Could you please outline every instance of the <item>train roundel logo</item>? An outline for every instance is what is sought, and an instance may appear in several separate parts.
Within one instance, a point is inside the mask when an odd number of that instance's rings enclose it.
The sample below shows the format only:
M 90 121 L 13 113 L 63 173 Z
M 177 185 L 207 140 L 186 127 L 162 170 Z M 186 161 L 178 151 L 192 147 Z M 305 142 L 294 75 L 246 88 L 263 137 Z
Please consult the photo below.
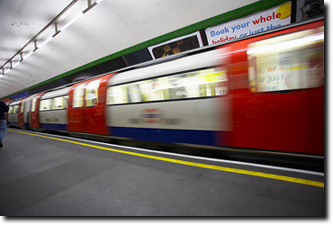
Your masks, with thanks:
M 145 109 L 141 111 L 140 116 L 142 122 L 145 123 L 161 123 L 163 120 L 163 114 L 161 110 L 156 108 L 152 108 L 154 109 Z

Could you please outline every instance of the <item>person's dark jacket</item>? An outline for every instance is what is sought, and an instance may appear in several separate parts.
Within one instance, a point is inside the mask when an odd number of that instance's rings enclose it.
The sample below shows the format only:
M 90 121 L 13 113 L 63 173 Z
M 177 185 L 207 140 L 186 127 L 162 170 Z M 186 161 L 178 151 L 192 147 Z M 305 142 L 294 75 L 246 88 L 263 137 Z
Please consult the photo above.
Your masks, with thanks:
M 5 114 L 3 113 L 8 112 L 9 108 L 8 107 L 4 102 L 0 100 L 0 120 L 5 120 L 6 118 L 5 119 Z

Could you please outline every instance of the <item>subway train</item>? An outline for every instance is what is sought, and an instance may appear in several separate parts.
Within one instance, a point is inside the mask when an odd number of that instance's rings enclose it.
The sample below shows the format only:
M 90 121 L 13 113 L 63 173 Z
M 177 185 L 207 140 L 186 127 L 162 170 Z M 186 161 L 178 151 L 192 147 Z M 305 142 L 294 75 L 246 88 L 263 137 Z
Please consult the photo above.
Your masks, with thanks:
M 9 126 L 36 130 L 59 131 L 74 134 L 87 134 L 108 138 L 112 140 L 130 140 L 220 150 L 226 149 L 268 152 L 314 156 L 324 156 L 325 140 L 324 40 L 324 18 L 291 25 L 219 44 L 166 57 L 81 81 L 9 102 L 9 111 L 7 117 Z

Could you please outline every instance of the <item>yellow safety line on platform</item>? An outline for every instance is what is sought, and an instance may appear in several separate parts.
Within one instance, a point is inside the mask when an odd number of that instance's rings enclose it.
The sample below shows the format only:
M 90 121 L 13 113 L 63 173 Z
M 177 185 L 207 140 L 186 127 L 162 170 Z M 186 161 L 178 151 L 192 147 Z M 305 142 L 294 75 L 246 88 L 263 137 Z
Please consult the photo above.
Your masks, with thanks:
M 174 159 L 163 157 L 149 155 L 138 153 L 121 150 L 105 147 L 73 141 L 64 139 L 47 136 L 36 134 L 20 131 L 16 131 L 7 129 L 7 131 L 15 132 L 20 133 L 26 134 L 34 136 L 46 138 L 70 143 L 90 147 L 110 151 L 131 155 L 147 158 L 163 161 L 186 165 L 191 166 L 210 169 L 223 171 L 241 174 L 249 175 L 253 176 L 269 178 L 273 179 L 286 181 L 296 183 L 308 185 L 320 187 L 325 187 L 323 182 L 314 181 L 303 179 L 285 176 L 265 173 L 245 170 L 225 167 L 205 164 L 186 161 Z

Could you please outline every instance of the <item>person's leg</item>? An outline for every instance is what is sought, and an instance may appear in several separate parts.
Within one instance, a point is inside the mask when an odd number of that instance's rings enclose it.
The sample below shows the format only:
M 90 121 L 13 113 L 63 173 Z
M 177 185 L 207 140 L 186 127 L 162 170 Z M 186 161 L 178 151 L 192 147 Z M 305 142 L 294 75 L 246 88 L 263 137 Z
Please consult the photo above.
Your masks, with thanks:
M 2 141 L 4 137 L 7 126 L 6 121 L 4 120 L 0 120 L 0 147 L 3 147 L 3 145 Z

